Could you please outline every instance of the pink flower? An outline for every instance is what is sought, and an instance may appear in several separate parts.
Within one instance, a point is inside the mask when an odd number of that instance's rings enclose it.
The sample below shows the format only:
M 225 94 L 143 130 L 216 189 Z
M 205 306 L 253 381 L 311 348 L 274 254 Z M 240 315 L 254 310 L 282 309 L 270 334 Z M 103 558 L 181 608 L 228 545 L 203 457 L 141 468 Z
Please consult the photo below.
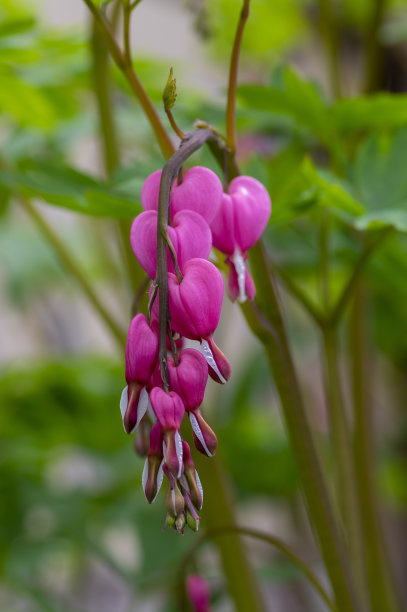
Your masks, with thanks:
M 218 213 L 211 223 L 211 227 L 213 238 L 213 246 L 229 256 L 227 260 L 228 264 L 234 268 L 234 273 L 229 278 L 229 292 L 232 298 L 236 295 L 238 300 L 242 302 L 248 297 L 254 297 L 254 285 L 245 267 L 245 254 L 260 238 L 267 224 L 271 210 L 271 203 L 269 195 L 265 187 L 258 181 L 252 177 L 240 176 L 231 181 L 228 194 L 223 194 L 221 205 Z
M 198 451 L 210 457 L 215 454 L 217 447 L 217 436 L 204 419 L 200 410 L 197 408 L 188 412 L 193 432 L 194 444 Z
M 180 426 L 185 412 L 185 408 L 181 398 L 174 392 L 167 393 L 159 387 L 154 387 L 150 394 L 151 404 L 162 430 L 165 444 L 165 460 L 168 467 L 172 474 L 177 478 L 181 477 L 183 456 L 182 441 L 179 431 Z
M 189 599 L 195 612 L 210 612 L 210 595 L 207 583 L 200 575 L 189 575 L 186 584 L 186 588 Z
M 175 182 L 173 186 L 170 205 L 171 218 L 180 210 L 192 210 L 199 214 L 209 223 L 213 220 L 218 211 L 222 195 L 222 185 L 217 175 L 207 168 L 198 166 L 187 170 L 180 185 Z M 141 193 L 141 202 L 144 210 L 158 210 L 158 205 L 159 187 L 161 178 L 162 170 L 157 170 L 148 177 L 144 183 Z
M 183 272 L 184 276 L 180 284 L 175 275 L 168 273 L 169 301 L 172 328 L 185 337 L 201 341 L 204 355 L 208 362 L 210 374 L 216 381 L 224 383 L 231 377 L 230 365 L 226 358 L 216 345 L 212 337 L 219 321 L 223 297 L 223 282 L 221 274 L 213 264 L 203 259 L 191 259 L 185 264 Z
M 173 358 L 169 357 L 167 362 L 169 378 L 170 388 L 178 394 L 182 399 L 187 410 L 191 410 L 200 406 L 203 400 L 208 376 L 208 365 L 203 355 L 198 351 L 194 349 L 185 349 L 181 351 L 179 358 L 179 365 L 175 365 Z
M 168 226 L 168 233 L 177 255 L 178 264 L 182 272 L 185 263 L 190 259 L 197 257 L 208 258 L 212 243 L 211 232 L 207 223 L 200 215 L 191 210 L 184 210 L 174 215 L 173 227 Z M 153 280 L 156 275 L 157 253 L 157 212 L 151 210 L 138 215 L 131 226 L 130 241 L 134 254 L 142 267 Z M 174 268 L 170 254 L 167 248 L 167 263 L 169 271 L 174 272 Z
M 158 335 L 148 324 L 146 318 L 143 314 L 138 314 L 131 321 L 127 338 L 125 354 L 126 369 L 125 374 L 127 385 L 123 391 L 120 404 L 125 432 L 130 433 L 137 427 L 148 408 L 148 396 L 145 386 L 149 381 L 158 357 Z

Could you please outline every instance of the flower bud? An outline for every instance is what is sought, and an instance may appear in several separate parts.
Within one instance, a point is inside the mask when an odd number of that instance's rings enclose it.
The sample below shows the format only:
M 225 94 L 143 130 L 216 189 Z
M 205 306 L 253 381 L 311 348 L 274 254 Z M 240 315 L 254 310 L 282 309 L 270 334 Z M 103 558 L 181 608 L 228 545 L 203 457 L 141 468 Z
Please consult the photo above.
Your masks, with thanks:
M 142 476 L 142 484 L 145 495 L 148 502 L 152 503 L 155 499 L 161 487 L 163 479 L 163 440 L 160 423 L 156 423 L 152 428 L 150 434 L 150 445 Z
M 184 472 L 181 478 L 181 482 L 185 487 L 190 497 L 193 506 L 199 510 L 202 508 L 203 498 L 203 491 L 199 476 L 192 459 L 190 448 L 187 442 L 183 441 L 183 456 Z
M 200 410 L 196 409 L 189 412 L 189 416 L 193 432 L 195 448 L 203 454 L 210 456 L 215 454 L 217 446 L 217 437 L 213 431 L 204 419 Z
M 134 445 L 134 449 L 137 454 L 141 457 L 146 457 L 149 449 L 150 443 L 150 437 L 151 425 L 148 419 L 146 414 L 141 420 L 135 434 Z
M 204 579 L 198 575 L 189 575 L 187 579 L 186 586 L 187 594 L 190 601 L 195 612 L 210 612 L 210 597 L 208 585 Z

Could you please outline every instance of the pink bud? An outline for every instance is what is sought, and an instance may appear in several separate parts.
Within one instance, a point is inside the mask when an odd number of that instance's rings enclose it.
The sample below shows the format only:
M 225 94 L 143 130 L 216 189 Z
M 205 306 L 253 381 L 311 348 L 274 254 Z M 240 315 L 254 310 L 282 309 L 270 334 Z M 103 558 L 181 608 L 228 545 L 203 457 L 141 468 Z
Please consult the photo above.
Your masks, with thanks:
M 187 490 L 192 502 L 193 506 L 199 510 L 202 508 L 203 498 L 203 491 L 201 483 L 191 455 L 190 447 L 187 442 L 183 441 L 183 456 L 184 472 L 181 478 L 181 482 Z M 191 513 L 193 510 L 191 507 Z
M 194 211 L 199 214 L 209 223 L 213 220 L 219 209 L 221 199 L 223 190 L 222 185 L 217 175 L 208 168 L 198 166 L 187 170 L 180 185 L 173 189 L 171 200 L 171 212 L 173 216 L 181 210 L 189 209 Z
M 212 336 L 209 336 L 201 341 L 201 348 L 204 356 L 208 364 L 208 368 L 209 374 L 214 381 L 223 384 L 229 380 L 231 375 L 231 367 L 227 358 L 216 344 Z
M 182 440 L 179 431 L 180 426 L 185 412 L 185 408 L 181 398 L 174 392 L 167 393 L 158 387 L 154 387 L 151 392 L 150 397 L 152 406 L 162 430 L 166 447 L 165 460 L 169 469 L 176 478 L 180 477 L 182 470 L 182 459 L 183 455 L 182 446 Z
M 213 264 L 203 259 L 191 259 L 185 265 L 183 271 L 183 279 L 179 285 L 176 276 L 170 273 L 168 277 L 169 293 L 169 303 L 172 327 L 175 331 L 188 338 L 200 340 L 214 333 L 219 321 L 223 297 L 223 282 L 221 274 Z
M 142 484 L 145 495 L 148 502 L 152 503 L 155 499 L 160 489 L 163 478 L 163 438 L 160 424 L 156 423 L 152 428 L 150 434 L 150 445 L 144 467 L 142 478 Z
M 196 257 L 208 258 L 212 243 L 211 232 L 207 223 L 202 217 L 193 211 L 185 210 L 175 214 L 173 221 L 173 227 L 168 226 L 168 233 L 175 250 L 179 267 L 182 271 L 184 264 L 190 259 Z M 137 216 L 132 225 L 130 236 L 130 241 L 134 254 L 142 267 L 153 280 L 156 274 L 157 248 L 157 211 L 146 211 Z M 167 248 L 167 260 L 168 270 L 174 272 L 174 268 L 170 254 Z
M 171 217 L 181 210 L 191 210 L 199 214 L 209 223 L 210 223 L 218 211 L 223 189 L 220 181 L 216 174 L 207 168 L 198 166 L 187 170 L 180 185 L 177 185 L 177 180 L 173 184 L 170 207 Z M 150 175 L 145 181 L 141 193 L 141 202 L 145 211 L 150 210 L 158 210 L 159 189 L 162 172 L 161 170 L 157 170 Z
M 269 195 L 265 187 L 253 177 L 239 176 L 232 180 L 229 186 L 229 194 L 224 194 L 218 214 L 212 221 L 211 226 L 213 237 L 213 245 L 226 254 L 233 254 L 237 246 L 242 253 L 251 248 L 260 238 L 267 224 L 271 210 L 271 203 Z
M 204 356 L 198 351 L 194 349 L 183 349 L 180 354 L 177 367 L 172 358 L 168 357 L 168 369 L 170 388 L 178 394 L 182 399 L 187 410 L 190 410 L 199 407 L 203 401 L 208 374 L 208 367 Z
M 204 419 L 200 410 L 196 409 L 189 412 L 189 416 L 193 432 L 194 442 L 197 449 L 203 454 L 210 456 L 215 454 L 217 446 L 217 439 L 216 435 Z
M 210 595 L 207 583 L 203 578 L 198 575 L 189 575 L 186 584 L 186 588 L 189 599 L 195 612 L 210 612 Z

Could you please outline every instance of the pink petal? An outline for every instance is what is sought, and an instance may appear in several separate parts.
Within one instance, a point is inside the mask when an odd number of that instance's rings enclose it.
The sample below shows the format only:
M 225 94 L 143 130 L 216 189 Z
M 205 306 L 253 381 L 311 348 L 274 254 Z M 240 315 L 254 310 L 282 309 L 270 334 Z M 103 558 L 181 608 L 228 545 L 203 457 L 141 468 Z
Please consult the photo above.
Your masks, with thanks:
M 170 357 L 168 359 L 168 369 L 170 388 L 178 394 L 183 399 L 186 409 L 189 410 L 199 407 L 202 403 L 204 396 L 208 375 L 208 367 L 205 359 L 201 353 L 194 349 L 185 349 L 180 353 L 178 366 L 175 366 L 174 360 Z
M 168 278 L 169 286 L 169 302 L 172 326 L 174 330 L 182 335 L 191 339 L 198 339 L 211 335 L 217 327 L 219 321 L 223 297 L 223 282 L 221 274 L 213 264 L 203 259 L 191 259 L 185 265 L 183 270 L 184 276 L 180 285 L 175 276 L 170 273 Z
M 232 254 L 235 250 L 236 246 L 234 232 L 234 207 L 232 199 L 229 194 L 223 194 L 220 206 L 217 214 L 211 222 L 211 226 L 213 246 L 226 254 Z
M 234 231 L 236 243 L 242 252 L 249 250 L 260 238 L 267 224 L 271 211 L 271 201 L 267 189 L 258 181 L 251 177 L 241 176 L 232 180 L 229 186 L 229 192 L 233 201 L 234 215 Z
M 146 318 L 143 314 L 138 314 L 131 321 L 127 338 L 125 353 L 126 370 L 125 374 L 127 383 L 134 382 L 141 383 L 143 387 L 148 383 L 153 371 L 158 355 L 158 333 L 148 325 Z
M 150 398 L 153 410 L 163 430 L 178 430 L 181 424 L 185 412 L 185 408 L 182 399 L 174 392 L 167 393 L 159 387 L 154 387 L 150 394 Z
M 173 215 L 184 209 L 192 210 L 199 214 L 209 223 L 211 222 L 217 213 L 219 208 L 223 190 L 222 185 L 216 174 L 207 168 L 198 166 L 190 169 L 185 173 L 182 183 L 173 190 L 171 200 L 171 210 Z

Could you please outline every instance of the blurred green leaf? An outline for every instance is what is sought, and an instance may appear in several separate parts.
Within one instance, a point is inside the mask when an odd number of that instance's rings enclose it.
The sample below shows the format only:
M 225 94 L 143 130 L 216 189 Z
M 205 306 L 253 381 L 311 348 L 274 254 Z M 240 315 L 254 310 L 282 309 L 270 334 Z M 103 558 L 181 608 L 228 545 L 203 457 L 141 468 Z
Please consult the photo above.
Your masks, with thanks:
M 0 170 L 0 184 L 7 188 L 13 189 L 17 193 L 26 197 L 39 197 L 51 204 L 90 215 L 97 216 L 119 218 L 134 218 L 141 210 L 141 206 L 134 201 L 132 193 L 110 188 L 108 184 L 97 180 L 89 175 L 77 171 L 69 167 L 48 162 L 30 160 L 20 164 L 20 170 L 16 171 Z

